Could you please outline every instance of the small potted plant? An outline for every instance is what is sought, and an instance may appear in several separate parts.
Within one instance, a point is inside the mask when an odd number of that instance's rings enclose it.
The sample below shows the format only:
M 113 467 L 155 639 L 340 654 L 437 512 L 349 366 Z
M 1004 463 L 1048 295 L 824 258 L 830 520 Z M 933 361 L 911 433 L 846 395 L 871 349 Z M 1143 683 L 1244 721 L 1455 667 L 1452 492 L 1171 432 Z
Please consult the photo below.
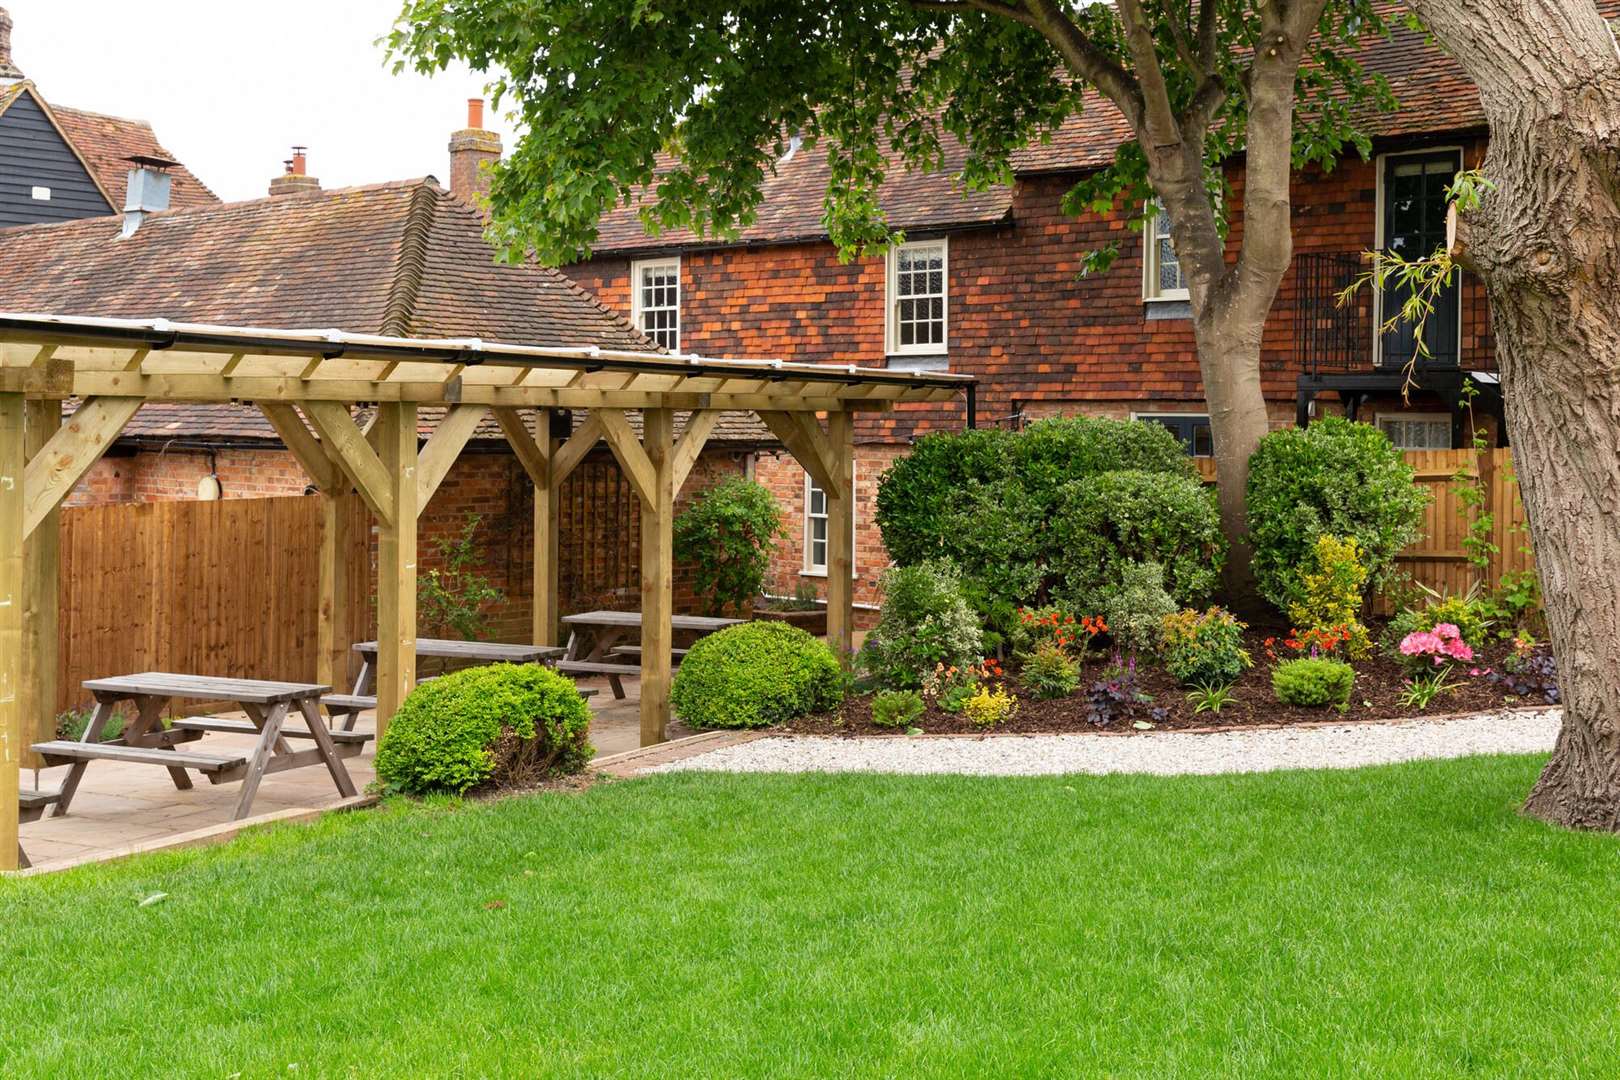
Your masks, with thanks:
M 817 637 L 827 633 L 827 610 L 819 599 L 814 581 L 804 580 L 799 583 L 793 597 L 762 597 L 756 604 L 753 613 L 754 619 L 787 622 Z

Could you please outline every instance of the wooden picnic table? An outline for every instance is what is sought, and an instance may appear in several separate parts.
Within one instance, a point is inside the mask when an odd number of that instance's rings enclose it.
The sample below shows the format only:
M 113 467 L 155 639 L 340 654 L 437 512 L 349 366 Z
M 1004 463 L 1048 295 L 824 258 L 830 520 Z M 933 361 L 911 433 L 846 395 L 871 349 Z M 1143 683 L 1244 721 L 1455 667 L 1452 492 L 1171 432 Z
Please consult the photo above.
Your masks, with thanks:
M 643 618 L 639 611 L 612 611 L 600 610 L 566 615 L 561 620 L 569 629 L 569 639 L 556 666 L 559 671 L 574 674 L 598 674 L 607 676 L 615 698 L 622 700 L 626 697 L 621 681 L 623 677 L 639 675 L 639 665 L 611 661 L 613 655 L 632 655 L 627 648 L 622 654 L 616 652 L 623 638 L 630 633 L 640 633 Z M 705 635 L 745 621 L 740 619 L 689 615 L 674 615 L 671 621 L 673 631 Z
M 370 734 L 330 732 L 317 711 L 317 702 L 329 685 L 224 678 L 162 672 L 149 672 L 86 681 L 83 686 L 95 696 L 96 708 L 81 740 L 59 740 L 33 744 L 46 766 L 71 765 L 55 802 L 53 816 L 66 814 L 89 762 L 104 759 L 167 768 L 177 789 L 188 790 L 193 786 L 187 770 L 196 771 L 215 784 L 240 780 L 244 784 L 232 820 L 246 818 L 265 774 L 324 763 L 341 795 L 352 798 L 357 791 L 340 758 L 358 754 Z M 249 719 L 241 721 L 212 717 L 179 718 L 166 728 L 161 723 L 161 711 L 170 700 L 229 701 L 239 706 Z M 196 741 L 211 731 L 258 735 L 251 751 L 209 754 L 177 749 L 178 744 Z M 103 743 L 100 738 L 118 703 L 132 701 L 137 712 L 118 739 Z M 293 710 L 302 714 L 306 727 L 288 727 L 283 724 Z M 312 740 L 314 749 L 293 751 L 288 739 Z
M 564 655 L 562 647 L 446 639 L 417 638 L 415 656 L 453 659 L 481 663 L 549 663 Z M 332 716 L 342 720 L 342 730 L 353 730 L 360 712 L 377 706 L 371 685 L 377 665 L 379 643 L 374 640 L 355 643 L 351 648 L 363 657 L 360 670 L 350 692 L 346 694 L 327 694 L 320 699 Z

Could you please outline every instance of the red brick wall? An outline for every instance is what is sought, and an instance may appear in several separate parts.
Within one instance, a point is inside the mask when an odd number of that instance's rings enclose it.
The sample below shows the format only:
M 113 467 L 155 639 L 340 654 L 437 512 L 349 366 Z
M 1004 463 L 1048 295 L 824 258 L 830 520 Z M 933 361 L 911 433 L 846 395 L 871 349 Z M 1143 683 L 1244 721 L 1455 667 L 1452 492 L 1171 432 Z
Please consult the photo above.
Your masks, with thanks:
M 988 420 L 1015 412 L 1093 411 L 1203 399 L 1191 325 L 1187 319 L 1148 320 L 1141 294 L 1142 238 L 1127 228 L 1124 214 L 1067 216 L 1059 205 L 1074 176 L 1023 177 L 1015 190 L 1011 225 L 954 233 L 949 247 L 950 368 L 981 376 L 980 417 Z M 706 354 L 884 365 L 884 262 L 878 257 L 842 264 L 829 243 L 687 252 L 682 257 L 682 349 Z M 1295 176 L 1294 193 L 1295 250 L 1356 254 L 1375 246 L 1377 162 L 1351 159 L 1327 175 L 1313 168 Z M 1266 394 L 1286 417 L 1302 362 L 1294 355 L 1292 322 L 1299 292 L 1292 273 L 1283 284 L 1263 341 Z M 961 426 L 962 408 L 897 409 L 898 419 L 864 421 L 857 430 L 864 441 L 900 441 L 917 429 Z M 628 317 L 628 258 L 602 257 L 564 271 Z M 1482 286 L 1470 277 L 1464 286 L 1464 358 L 1472 362 L 1490 357 L 1491 343 Z M 1107 273 L 1078 276 L 1084 254 L 1111 241 L 1119 241 L 1121 254 Z M 1242 239 L 1242 174 L 1234 172 L 1229 252 L 1234 258 Z M 1476 139 L 1465 148 L 1465 166 L 1476 165 L 1483 147 Z

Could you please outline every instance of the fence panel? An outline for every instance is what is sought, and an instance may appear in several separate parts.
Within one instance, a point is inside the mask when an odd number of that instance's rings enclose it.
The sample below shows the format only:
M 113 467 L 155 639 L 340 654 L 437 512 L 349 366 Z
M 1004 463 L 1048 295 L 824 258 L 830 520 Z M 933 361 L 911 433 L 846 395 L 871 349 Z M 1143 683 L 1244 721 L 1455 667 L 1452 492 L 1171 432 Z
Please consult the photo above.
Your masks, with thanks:
M 147 669 L 192 672 L 229 677 L 313 680 L 316 666 L 321 509 L 319 496 L 201 502 L 181 501 L 70 508 L 63 510 L 57 707 L 66 708 L 84 702 L 83 680 Z M 354 574 L 365 581 L 365 551 L 356 545 Z
M 1494 587 L 1504 574 L 1534 568 L 1528 549 L 1527 521 L 1508 449 L 1464 450 L 1406 451 L 1404 456 L 1415 472 L 1414 482 L 1431 496 L 1422 521 L 1422 539 L 1397 556 L 1397 566 L 1416 583 L 1443 593 L 1463 594 L 1477 581 L 1482 588 Z M 1469 478 L 1484 477 L 1486 499 L 1477 512 L 1492 514 L 1491 542 L 1498 548 L 1483 576 L 1469 560 L 1465 544 L 1473 514 L 1457 493 L 1457 475 L 1462 470 Z M 1202 457 L 1195 462 L 1199 474 L 1206 483 L 1215 483 L 1214 460 Z M 1379 598 L 1375 608 L 1385 615 L 1391 611 L 1387 599 Z

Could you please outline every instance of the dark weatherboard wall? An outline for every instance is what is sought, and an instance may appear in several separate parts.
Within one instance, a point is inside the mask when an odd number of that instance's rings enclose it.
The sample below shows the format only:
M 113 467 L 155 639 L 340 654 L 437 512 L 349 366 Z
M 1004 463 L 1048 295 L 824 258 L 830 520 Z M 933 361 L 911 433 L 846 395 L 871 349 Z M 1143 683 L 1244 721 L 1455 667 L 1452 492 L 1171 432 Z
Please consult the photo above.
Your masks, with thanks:
M 104 216 L 114 212 L 75 153 L 31 94 L 25 90 L 0 117 L 0 227 Z M 49 198 L 36 198 L 36 188 L 48 193 Z

